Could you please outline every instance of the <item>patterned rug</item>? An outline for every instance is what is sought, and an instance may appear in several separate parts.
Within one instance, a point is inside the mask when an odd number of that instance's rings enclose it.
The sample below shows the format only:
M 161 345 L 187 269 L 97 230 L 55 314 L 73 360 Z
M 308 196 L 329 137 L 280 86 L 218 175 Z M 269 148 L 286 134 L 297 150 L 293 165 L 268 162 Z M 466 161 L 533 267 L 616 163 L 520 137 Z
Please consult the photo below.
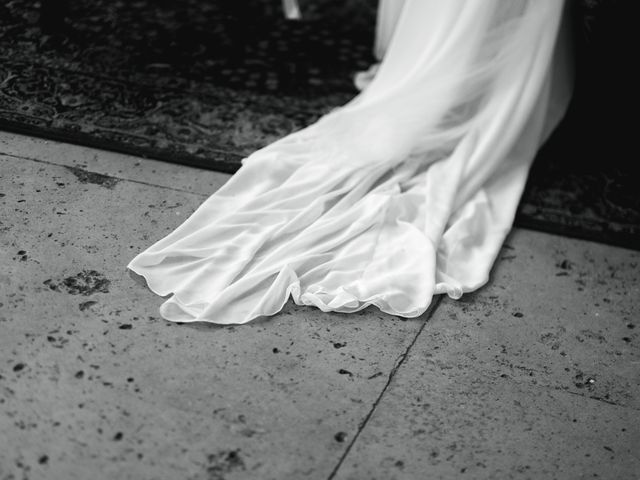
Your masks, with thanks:
M 205 2 L 198 0 L 42 0 L 38 2 L 15 0 L 0 5 L 0 129 L 233 173 L 244 156 L 292 131 L 299 129 L 355 96 L 352 75 L 370 65 L 376 2 L 372 0 L 309 0 L 302 3 L 303 22 L 283 19 L 280 0 L 221 0 Z M 616 90 L 628 88 L 601 76 L 601 62 L 611 62 L 610 45 L 612 32 L 602 27 L 603 41 L 591 32 L 589 47 L 581 49 L 583 77 L 590 81 L 578 83 L 577 99 L 566 122 L 543 150 L 536 161 L 518 213 L 517 225 L 640 249 L 640 201 L 632 186 L 636 183 L 625 152 L 624 127 L 609 95 L 606 102 L 594 93 L 594 86 Z M 607 23 L 607 4 L 598 15 Z M 609 75 L 622 67 L 607 64 Z M 614 12 L 614 24 L 620 15 Z

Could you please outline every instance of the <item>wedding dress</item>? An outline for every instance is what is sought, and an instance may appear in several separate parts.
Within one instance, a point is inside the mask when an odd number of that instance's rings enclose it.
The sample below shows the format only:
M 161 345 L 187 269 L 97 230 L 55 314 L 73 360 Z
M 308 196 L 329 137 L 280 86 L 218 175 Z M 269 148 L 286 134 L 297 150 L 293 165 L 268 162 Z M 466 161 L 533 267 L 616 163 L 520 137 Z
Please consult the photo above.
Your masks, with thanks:
M 436 293 L 456 298 L 487 283 L 490 269 L 509 230 L 534 154 L 564 113 L 571 93 L 564 29 L 560 27 L 564 6 L 561 0 L 381 0 L 375 49 L 381 62 L 356 80 L 365 89 L 353 101 L 321 118 L 318 122 L 246 157 L 240 170 L 182 225 L 132 260 L 128 268 L 145 277 L 150 288 L 160 296 L 171 295 L 159 309 L 165 319 L 182 322 L 203 321 L 225 324 L 242 323 L 279 312 L 290 296 L 297 305 L 313 305 L 324 311 L 353 312 L 372 305 L 389 314 L 415 318 L 425 311 Z

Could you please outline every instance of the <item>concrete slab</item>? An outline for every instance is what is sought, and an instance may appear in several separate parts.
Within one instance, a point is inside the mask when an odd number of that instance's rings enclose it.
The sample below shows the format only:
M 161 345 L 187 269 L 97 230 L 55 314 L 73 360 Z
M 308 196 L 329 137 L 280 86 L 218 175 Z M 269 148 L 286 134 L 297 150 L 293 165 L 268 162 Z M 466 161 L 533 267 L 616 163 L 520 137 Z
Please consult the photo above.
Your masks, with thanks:
M 153 478 L 220 479 L 249 478 L 272 479 L 327 478 L 385 386 L 387 377 L 424 323 L 424 319 L 405 321 L 372 311 L 354 315 L 323 314 L 317 310 L 288 306 L 280 316 L 241 327 L 224 328 L 204 325 L 177 325 L 162 321 L 156 313 L 161 300 L 131 278 L 124 267 L 135 253 L 173 229 L 203 201 L 200 195 L 129 181 L 124 176 L 82 177 L 64 166 L 0 155 L 1 188 L 0 275 L 0 478 L 67 479 L 97 477 L 102 479 Z M 190 170 L 194 185 L 200 172 Z
M 143 184 L 163 186 L 171 189 L 199 194 L 208 197 L 227 181 L 230 175 L 222 173 L 194 168 L 160 161 L 145 159 L 128 155 L 65 143 L 0 131 L 0 153 L 13 158 L 37 161 L 46 165 L 50 164 L 69 167 L 71 172 L 81 177 L 89 172 L 95 179 L 103 174 L 116 180 L 127 180 Z
M 371 310 L 357 315 L 333 315 L 289 305 L 280 316 L 238 328 L 169 324 L 155 314 L 161 301 L 131 278 L 123 267 L 134 254 L 172 230 L 229 176 L 0 132 L 0 212 L 0 478 L 114 478 L 279 478 L 586 478 L 632 478 L 640 468 L 640 381 L 638 252 L 517 230 L 504 248 L 489 286 L 459 302 L 443 300 L 431 321 L 402 321 Z
M 362 431 L 358 435 L 334 479 L 509 478 L 586 478 L 635 479 L 640 471 L 640 385 L 639 288 L 638 252 L 522 230 L 515 232 L 506 245 L 488 286 L 459 302 L 444 300 L 422 332 Z

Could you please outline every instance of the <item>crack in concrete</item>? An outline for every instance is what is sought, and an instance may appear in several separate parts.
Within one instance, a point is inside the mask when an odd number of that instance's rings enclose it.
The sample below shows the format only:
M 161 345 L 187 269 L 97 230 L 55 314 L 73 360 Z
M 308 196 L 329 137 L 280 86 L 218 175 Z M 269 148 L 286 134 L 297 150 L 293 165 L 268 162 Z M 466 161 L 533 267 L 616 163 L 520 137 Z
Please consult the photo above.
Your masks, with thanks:
M 138 180 L 129 179 L 107 174 L 102 174 L 80 167 L 61 164 L 44 160 L 1 152 L 0 155 L 9 158 L 32 161 L 38 163 L 64 168 L 68 170 L 77 169 L 89 174 L 93 174 L 118 181 L 129 182 L 173 191 L 195 195 L 198 197 L 207 198 L 212 194 L 205 194 L 186 190 L 172 187 L 164 186 Z
M 551 387 L 552 390 L 570 394 L 576 396 L 595 401 L 600 402 L 620 408 L 624 409 L 628 409 L 636 411 L 640 411 L 640 409 L 633 405 L 626 405 L 613 401 L 609 400 L 605 398 L 593 395 L 588 395 L 577 392 L 572 391 L 563 389 L 559 387 Z
M 443 295 L 439 295 L 433 300 L 431 305 L 425 315 L 426 317 L 415 336 L 402 354 L 400 354 L 395 363 L 388 376 L 386 383 L 367 414 L 358 426 L 358 430 L 350 442 L 345 449 L 338 462 L 330 474 L 327 480 L 332 480 L 335 476 L 358 439 L 360 435 L 376 410 L 396 374 L 404 363 L 413 347 L 422 333 L 425 327 L 437 309 L 442 299 Z

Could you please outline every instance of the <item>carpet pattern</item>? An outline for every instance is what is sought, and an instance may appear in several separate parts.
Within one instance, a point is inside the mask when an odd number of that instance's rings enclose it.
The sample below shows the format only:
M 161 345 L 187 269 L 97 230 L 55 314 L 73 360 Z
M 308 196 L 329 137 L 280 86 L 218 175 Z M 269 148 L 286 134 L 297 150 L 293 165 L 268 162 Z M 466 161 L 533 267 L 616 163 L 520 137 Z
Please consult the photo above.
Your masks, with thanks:
M 243 156 L 316 120 L 319 116 L 348 101 L 356 93 L 351 80 L 354 73 L 371 65 L 376 2 L 369 0 L 310 0 L 302 3 L 304 21 L 288 21 L 283 18 L 279 0 L 158 1 L 88 0 L 44 0 L 40 3 L 16 0 L 0 6 L 0 128 L 14 131 L 228 172 L 236 171 Z M 517 217 L 517 225 L 640 249 L 640 202 L 631 185 L 635 183 L 628 160 L 609 144 L 617 138 L 600 127 L 590 130 L 575 120 L 584 116 L 584 107 L 576 107 L 572 123 L 558 132 L 536 160 Z M 617 161 L 601 161 L 602 156 L 612 156 L 614 150 Z M 591 116 L 604 113 L 600 105 Z M 600 147 L 595 148 L 592 139 L 598 137 Z

